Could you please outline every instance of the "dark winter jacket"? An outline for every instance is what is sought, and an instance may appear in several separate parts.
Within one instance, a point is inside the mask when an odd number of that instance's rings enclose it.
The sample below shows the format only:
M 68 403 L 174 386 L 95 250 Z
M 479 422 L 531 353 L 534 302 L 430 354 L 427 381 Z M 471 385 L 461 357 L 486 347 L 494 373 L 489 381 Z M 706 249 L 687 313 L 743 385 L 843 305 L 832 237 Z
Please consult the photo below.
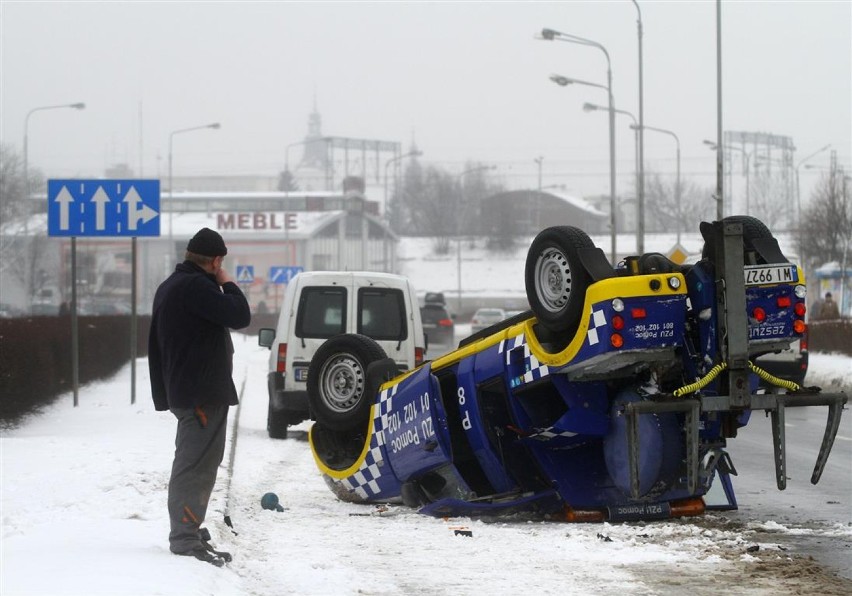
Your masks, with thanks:
M 193 408 L 200 405 L 237 405 L 238 397 L 232 377 L 233 346 L 228 328 L 239 329 L 249 325 L 251 316 L 247 300 L 237 285 L 229 282 L 220 289 L 213 276 L 189 260 L 177 265 L 174 272 L 158 288 L 154 300 L 149 342 L 149 364 L 152 395 L 156 411 L 172 408 Z

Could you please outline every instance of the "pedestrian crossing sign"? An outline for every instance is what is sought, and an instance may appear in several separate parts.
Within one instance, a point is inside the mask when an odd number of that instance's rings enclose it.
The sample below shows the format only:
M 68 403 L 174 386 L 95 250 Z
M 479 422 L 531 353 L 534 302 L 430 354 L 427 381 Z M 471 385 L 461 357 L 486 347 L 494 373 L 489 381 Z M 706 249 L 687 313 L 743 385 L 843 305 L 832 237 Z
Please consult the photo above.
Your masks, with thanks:
M 236 277 L 237 283 L 242 284 L 250 284 L 254 282 L 254 267 L 250 265 L 238 265 L 236 269 Z

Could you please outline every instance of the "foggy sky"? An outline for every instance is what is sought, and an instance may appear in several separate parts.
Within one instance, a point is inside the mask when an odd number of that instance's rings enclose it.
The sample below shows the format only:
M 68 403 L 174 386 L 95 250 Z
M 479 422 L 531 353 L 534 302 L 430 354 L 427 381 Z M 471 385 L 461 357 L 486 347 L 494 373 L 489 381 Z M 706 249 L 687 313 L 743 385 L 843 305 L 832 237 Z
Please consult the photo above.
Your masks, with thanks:
M 174 141 L 174 175 L 229 174 L 274 174 L 283 169 L 286 145 L 303 140 L 315 97 L 326 135 L 417 143 L 425 161 L 459 172 L 467 159 L 498 165 L 497 175 L 512 189 L 536 185 L 535 157 L 544 156 L 543 185 L 566 184 L 569 192 L 609 194 L 607 117 L 604 112 L 583 113 L 583 102 L 606 105 L 606 91 L 586 86 L 559 87 L 547 79 L 553 73 L 605 85 L 606 64 L 601 51 L 575 44 L 535 39 L 545 26 L 604 44 L 611 56 L 615 105 L 638 116 L 637 12 L 632 2 L 493 3 L 349 3 L 3 2 L 1 6 L 0 139 L 21 151 L 26 113 L 34 107 L 83 101 L 87 110 L 53 110 L 33 113 L 28 126 L 30 165 L 51 177 L 101 177 L 106 166 L 124 162 L 144 177 L 166 176 L 169 132 L 217 121 L 223 128 L 177 135 Z M 848 173 L 852 159 L 852 2 L 726 2 L 722 5 L 724 129 L 792 136 L 796 162 L 830 142 Z M 716 4 L 712 2 L 642 2 L 645 124 L 674 131 L 681 140 L 683 175 L 714 185 L 715 155 L 701 141 L 716 138 Z M 649 131 L 645 135 L 646 168 L 673 176 L 675 167 L 674 139 Z M 627 118 L 616 118 L 619 192 L 631 193 L 634 142 Z M 821 172 L 801 168 L 803 197 Z M 828 167 L 828 151 L 807 163 Z

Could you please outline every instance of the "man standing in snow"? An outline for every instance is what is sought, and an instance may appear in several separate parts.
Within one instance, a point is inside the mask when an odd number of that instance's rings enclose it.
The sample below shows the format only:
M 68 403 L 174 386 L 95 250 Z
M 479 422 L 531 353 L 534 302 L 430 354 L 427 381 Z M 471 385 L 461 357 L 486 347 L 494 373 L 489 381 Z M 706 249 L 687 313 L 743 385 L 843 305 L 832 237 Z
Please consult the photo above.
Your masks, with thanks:
M 157 411 L 170 410 L 178 420 L 174 458 L 168 492 L 168 506 L 171 528 L 169 538 L 171 553 L 192 556 L 218 566 L 231 559 L 229 554 L 213 550 L 201 525 L 204 520 L 219 466 L 224 455 L 228 407 L 239 402 L 232 376 L 233 346 L 228 328 L 239 329 L 249 325 L 251 316 L 247 298 L 222 266 L 227 249 L 221 235 L 204 227 L 189 241 L 184 260 L 158 288 L 154 299 L 149 340 L 149 365 L 153 401 Z

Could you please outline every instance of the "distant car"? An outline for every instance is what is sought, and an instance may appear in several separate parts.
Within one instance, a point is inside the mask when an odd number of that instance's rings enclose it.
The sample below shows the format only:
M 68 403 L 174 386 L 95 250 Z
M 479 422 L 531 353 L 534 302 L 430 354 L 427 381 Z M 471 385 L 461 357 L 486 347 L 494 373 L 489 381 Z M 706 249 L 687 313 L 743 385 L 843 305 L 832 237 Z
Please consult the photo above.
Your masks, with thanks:
M 451 315 L 443 304 L 428 303 L 420 309 L 423 328 L 428 340 L 428 345 L 432 346 L 436 344 L 447 346 L 452 345 L 454 341 L 454 322 Z
M 0 303 L 0 318 L 13 318 L 20 317 L 24 316 L 24 312 L 20 309 L 6 303 Z
M 31 314 L 35 316 L 55 316 L 59 314 L 59 305 L 47 303 L 40 302 L 36 302 L 31 305 Z
M 474 314 L 471 321 L 472 329 L 471 327 L 472 333 L 476 333 L 502 321 L 506 318 L 506 311 L 500 308 L 479 308 Z
M 446 306 L 446 302 L 444 294 L 441 292 L 426 292 L 424 299 L 425 304 L 438 304 Z

